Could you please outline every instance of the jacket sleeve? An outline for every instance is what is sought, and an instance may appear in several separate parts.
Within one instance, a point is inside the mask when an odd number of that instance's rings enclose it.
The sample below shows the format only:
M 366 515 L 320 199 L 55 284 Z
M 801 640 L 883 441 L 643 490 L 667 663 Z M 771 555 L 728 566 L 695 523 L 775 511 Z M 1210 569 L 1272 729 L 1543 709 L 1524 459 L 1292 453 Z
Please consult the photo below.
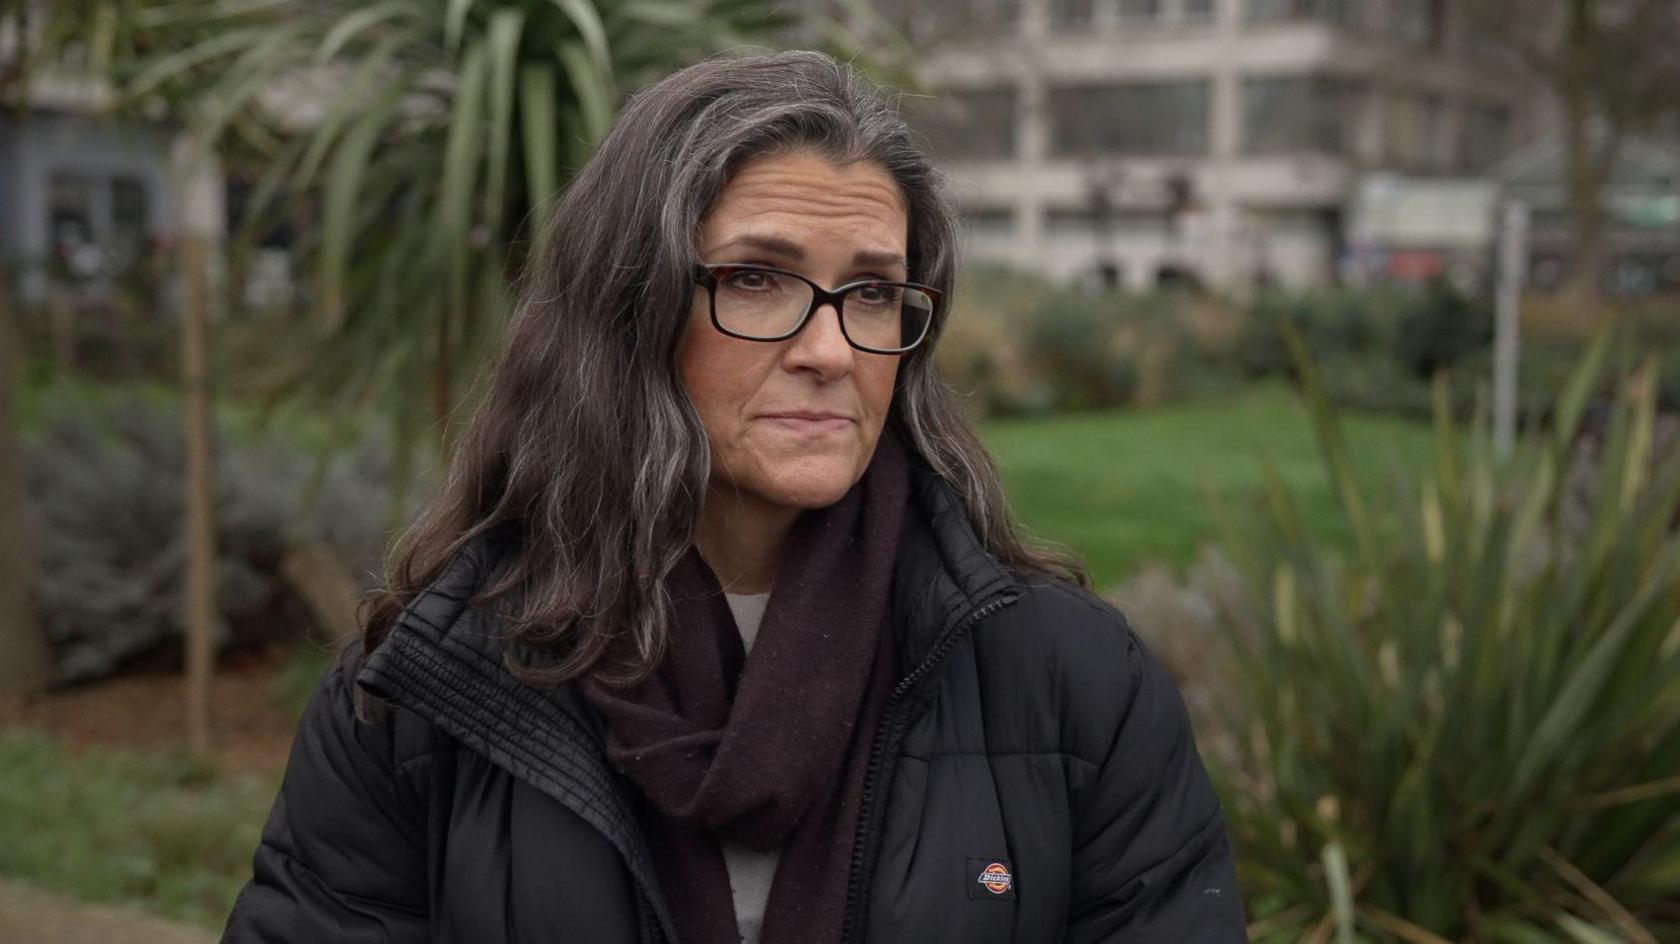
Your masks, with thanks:
M 1075 812 L 1073 880 L 1068 941 L 1072 944 L 1179 944 L 1235 944 L 1246 940 L 1244 913 L 1236 879 L 1233 855 L 1216 795 L 1194 743 L 1187 711 L 1173 680 L 1122 621 L 1120 646 L 1124 647 L 1122 684 L 1109 683 L 1116 696 L 1104 713 L 1113 724 L 1110 744 Z
M 345 944 L 423 942 L 429 939 L 423 805 L 405 778 L 416 764 L 430 762 L 427 754 L 400 765 L 394 763 L 391 726 L 357 720 L 350 690 L 352 668 L 342 661 L 326 675 L 302 717 L 281 786 L 253 859 L 253 875 L 237 898 L 221 940 L 235 944 L 333 941 Z

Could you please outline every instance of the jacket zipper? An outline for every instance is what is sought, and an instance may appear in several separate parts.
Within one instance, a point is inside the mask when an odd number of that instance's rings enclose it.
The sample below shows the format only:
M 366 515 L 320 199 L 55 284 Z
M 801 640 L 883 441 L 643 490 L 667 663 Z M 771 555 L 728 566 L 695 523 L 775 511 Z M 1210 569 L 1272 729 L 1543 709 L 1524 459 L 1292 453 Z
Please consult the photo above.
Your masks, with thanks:
M 644 942 L 653 942 L 653 944 L 663 944 L 666 940 L 662 924 L 651 901 L 648 890 L 638 888 L 642 926 L 648 932 L 643 937 Z
M 869 840 L 876 837 L 874 826 L 875 788 L 888 786 L 876 782 L 884 775 L 883 763 L 890 753 L 895 753 L 910 720 L 907 709 L 909 695 L 946 656 L 954 645 L 980 620 L 1015 602 L 1019 594 L 1007 591 L 977 607 L 941 635 L 920 664 L 897 684 L 890 696 L 872 746 L 859 804 L 859 816 L 850 865 L 841 943 L 861 941 L 875 856 L 867 848 Z

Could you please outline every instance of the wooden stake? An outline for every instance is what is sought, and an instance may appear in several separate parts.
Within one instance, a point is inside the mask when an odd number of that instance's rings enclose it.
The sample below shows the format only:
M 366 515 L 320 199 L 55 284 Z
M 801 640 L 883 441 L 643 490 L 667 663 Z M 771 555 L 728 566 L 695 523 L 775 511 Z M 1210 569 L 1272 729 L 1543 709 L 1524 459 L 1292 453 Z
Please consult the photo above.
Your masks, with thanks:
M 14 387 L 21 383 L 21 363 L 12 326 L 6 284 L 0 278 L 0 699 L 35 694 L 52 683 L 53 670 L 49 647 L 44 636 L 36 599 L 36 565 L 26 509 L 28 503 L 22 453 L 13 404 Z
M 219 236 L 221 177 L 212 157 L 188 131 L 177 138 L 174 150 L 182 308 L 180 313 L 184 407 L 184 532 L 186 552 L 183 594 L 185 669 L 185 713 L 189 748 L 200 756 L 212 748 L 211 688 L 218 608 L 215 581 L 217 556 L 214 499 L 212 400 L 209 349 L 211 289 L 209 267 L 213 242 Z
M 208 362 L 208 318 L 207 253 L 204 240 L 196 234 L 184 233 L 179 243 L 183 283 L 182 339 L 184 404 L 186 571 L 184 585 L 186 697 L 186 713 L 189 748 L 202 756 L 211 750 L 210 692 L 213 664 L 216 611 L 215 586 L 216 543 L 214 517 L 214 484 L 211 449 L 212 432 Z

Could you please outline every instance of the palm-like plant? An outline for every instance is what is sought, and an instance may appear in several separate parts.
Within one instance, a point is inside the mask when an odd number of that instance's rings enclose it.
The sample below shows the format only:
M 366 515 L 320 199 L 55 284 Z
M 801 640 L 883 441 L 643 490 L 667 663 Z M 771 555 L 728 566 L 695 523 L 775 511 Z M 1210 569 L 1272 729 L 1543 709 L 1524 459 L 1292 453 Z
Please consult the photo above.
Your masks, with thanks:
M 1606 344 L 1595 347 L 1557 403 L 1552 434 L 1532 437 L 1510 461 L 1497 461 L 1484 420 L 1465 436 L 1453 426 L 1444 385 L 1437 388 L 1437 463 L 1423 481 L 1394 489 L 1392 515 L 1379 516 L 1351 477 L 1343 442 L 1298 340 L 1294 348 L 1312 403 L 1327 465 L 1353 527 L 1357 552 L 1345 563 L 1309 541 L 1284 487 L 1272 487 L 1270 528 L 1234 543 L 1247 584 L 1222 606 L 1235 642 L 1228 670 L 1238 683 L 1240 761 L 1227 774 L 1227 803 L 1257 921 L 1254 939 L 1527 942 L 1675 941 L 1680 924 L 1680 466 L 1659 459 L 1650 367 L 1623 381 L 1596 450 L 1577 446 L 1586 398 L 1604 371 Z
M 273 364 L 261 387 L 328 404 L 344 419 L 367 407 L 389 411 L 411 432 L 426 418 L 444 419 L 503 319 L 511 281 L 533 248 L 552 197 L 609 126 L 622 93 L 708 53 L 753 42 L 773 43 L 796 24 L 769 0 L 180 0 L 134 6 L 124 20 L 147 51 L 123 71 L 120 87 L 127 101 L 159 96 L 189 103 L 194 127 L 234 165 L 257 169 L 244 237 L 284 218 L 299 235 L 293 246 L 307 280 L 310 306 L 304 355 Z
M 114 59 L 127 59 L 139 51 L 134 45 L 144 38 L 125 27 L 131 21 L 126 15 L 141 7 L 140 0 L 60 0 L 48 4 L 35 0 L 0 0 L 0 33 L 9 36 L 0 65 L 0 96 L 18 106 L 24 104 L 18 94 L 36 78 L 43 67 L 73 66 L 77 72 L 106 73 Z

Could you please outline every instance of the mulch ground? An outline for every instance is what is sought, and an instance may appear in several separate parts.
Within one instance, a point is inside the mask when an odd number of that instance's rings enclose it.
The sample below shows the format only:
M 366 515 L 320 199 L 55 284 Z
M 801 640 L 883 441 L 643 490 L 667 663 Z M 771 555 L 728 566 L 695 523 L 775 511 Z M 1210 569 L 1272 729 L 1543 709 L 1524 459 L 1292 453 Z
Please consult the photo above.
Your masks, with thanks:
M 73 750 L 115 747 L 142 750 L 168 749 L 185 745 L 184 680 L 177 669 L 158 668 L 138 670 L 97 682 L 59 689 L 21 701 L 0 702 L 0 728 L 25 727 L 43 730 L 60 744 Z M 225 771 L 277 773 L 284 768 L 296 721 L 274 695 L 274 681 L 283 663 L 277 653 L 246 652 L 231 654 L 218 663 L 212 686 L 212 729 L 216 765 Z

